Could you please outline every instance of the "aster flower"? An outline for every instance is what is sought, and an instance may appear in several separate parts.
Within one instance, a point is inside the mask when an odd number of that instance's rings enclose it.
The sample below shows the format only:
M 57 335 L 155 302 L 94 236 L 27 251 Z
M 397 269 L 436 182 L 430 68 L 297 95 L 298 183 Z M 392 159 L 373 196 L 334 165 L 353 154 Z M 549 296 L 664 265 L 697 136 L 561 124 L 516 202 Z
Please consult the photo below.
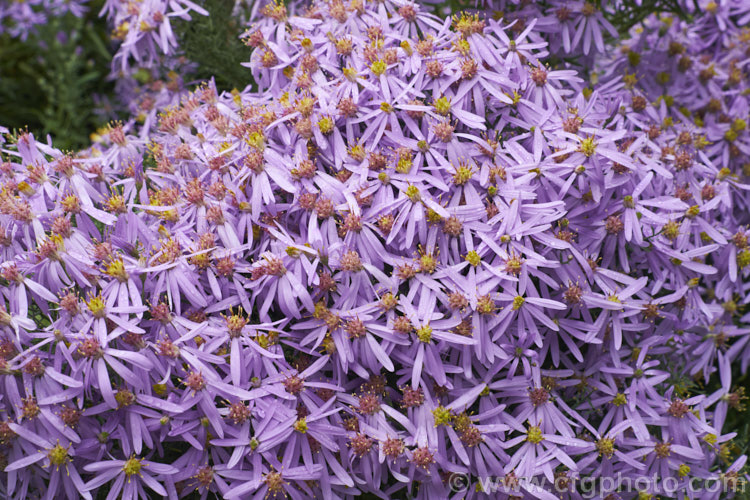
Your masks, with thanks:
M 158 478 L 167 476 L 177 473 L 177 469 L 169 465 L 158 463 L 142 458 L 138 458 L 134 455 L 126 460 L 112 460 L 95 462 L 85 466 L 84 470 L 97 473 L 97 477 L 91 480 L 84 485 L 83 491 L 90 491 L 113 480 L 110 491 L 114 491 L 118 494 L 122 494 L 123 498 L 139 498 L 146 495 L 145 486 L 166 498 L 168 495 L 167 491 L 152 474 L 158 474 Z
M 254 491 L 258 496 L 281 497 L 294 494 L 298 494 L 296 488 L 300 486 L 301 490 L 309 495 L 314 494 L 306 484 L 307 481 L 318 479 L 323 470 L 319 465 L 312 467 L 296 467 L 287 469 L 283 471 L 277 471 L 272 468 L 264 467 L 264 472 L 260 478 L 246 481 L 241 484 L 230 489 L 223 495 L 227 498 L 235 498 Z
M 97 337 L 91 336 L 81 340 L 78 345 L 78 351 L 83 359 L 77 367 L 78 371 L 90 372 L 97 381 L 97 386 L 106 404 L 111 408 L 116 408 L 121 405 L 117 402 L 116 394 L 113 388 L 108 367 L 134 387 L 139 388 L 144 388 L 143 379 L 121 361 L 126 362 L 137 369 L 148 370 L 153 366 L 150 360 L 140 353 L 113 348 L 107 344 L 101 344 Z
M 102 14 L 110 18 L 111 22 L 116 28 L 114 37 L 122 41 L 122 45 L 113 63 L 120 70 L 125 70 L 133 59 L 138 63 L 147 64 L 157 58 L 160 52 L 164 54 L 170 54 L 175 48 L 177 44 L 174 33 L 170 24 L 170 18 L 179 17 L 189 20 L 191 11 L 201 15 L 208 15 L 207 11 L 198 5 L 188 0 L 182 0 L 166 2 L 155 0 L 138 7 L 129 9 L 112 2 L 106 2 L 102 10 Z
M 53 443 L 48 439 L 33 432 L 21 425 L 11 424 L 10 429 L 26 442 L 42 449 L 23 458 L 6 465 L 5 472 L 10 473 L 17 470 L 32 467 L 40 462 L 44 463 L 43 467 L 49 468 L 49 481 L 50 491 L 58 492 L 57 487 L 62 487 L 67 498 L 82 498 L 90 500 L 92 496 L 86 489 L 83 481 L 73 461 L 71 444 L 62 444 L 59 440 Z
M 590 2 L 578 3 L 574 6 L 580 8 L 581 17 L 577 23 L 575 33 L 571 42 L 571 46 L 575 47 L 583 40 L 583 53 L 588 54 L 591 49 L 592 41 L 598 52 L 604 52 L 603 33 L 607 32 L 612 36 L 617 37 L 617 31 L 604 17 L 601 11 L 598 11 L 595 5 Z
M 525 433 L 515 438 L 509 439 L 504 445 L 509 448 L 518 444 L 523 443 L 513 455 L 505 468 L 523 477 L 533 477 L 542 471 L 548 478 L 552 475 L 553 467 L 562 464 L 572 470 L 576 470 L 577 466 L 565 450 L 577 451 L 589 445 L 584 441 L 576 438 L 558 436 L 552 433 L 543 433 L 538 426 L 539 422 L 529 421 Z M 514 427 L 518 426 L 518 422 L 514 422 Z
M 267 318 L 267 312 L 271 305 L 271 300 L 276 297 L 280 300 L 285 314 L 298 318 L 302 315 L 297 301 L 309 311 L 315 310 L 312 299 L 298 276 L 293 272 L 288 272 L 287 263 L 294 263 L 294 258 L 289 255 L 281 256 L 269 252 L 261 256 L 262 260 L 253 267 L 252 271 L 255 282 L 251 285 L 255 291 L 265 289 L 264 294 L 266 298 L 260 309 L 261 317 Z

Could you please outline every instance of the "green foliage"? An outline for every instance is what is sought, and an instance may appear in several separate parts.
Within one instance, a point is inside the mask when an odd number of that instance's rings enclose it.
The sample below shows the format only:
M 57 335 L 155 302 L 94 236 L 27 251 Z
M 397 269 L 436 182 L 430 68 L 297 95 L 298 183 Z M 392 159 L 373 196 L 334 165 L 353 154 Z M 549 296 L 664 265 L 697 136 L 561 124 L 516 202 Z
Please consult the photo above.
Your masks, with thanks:
M 112 56 L 107 46 L 108 35 L 105 20 L 97 16 L 103 0 L 91 2 L 89 10 L 82 19 L 69 14 L 61 17 L 52 17 L 24 42 L 11 38 L 6 34 L 0 35 L 0 115 L 3 126 L 19 129 L 26 128 L 38 136 L 52 134 L 56 145 L 64 149 L 74 149 L 86 146 L 89 142 L 89 135 L 106 120 L 96 115 L 95 94 L 112 95 L 113 83 L 107 80 Z
M 29 307 L 28 317 L 33 320 L 36 324 L 38 329 L 42 330 L 48 327 L 53 319 L 43 313 L 43 312 L 36 303 L 31 303 Z
M 612 16 L 608 19 L 617 29 L 622 34 L 626 33 L 629 29 L 641 22 L 652 13 L 659 13 L 672 14 L 683 19 L 688 19 L 689 15 L 680 6 L 676 0 L 647 0 L 638 5 L 634 2 L 627 2 Z M 697 2 L 694 2 L 697 10 L 698 7 Z M 601 3 L 601 0 L 597 0 L 597 4 Z
M 253 83 L 250 70 L 240 64 L 249 61 L 251 52 L 238 38 L 243 29 L 240 16 L 232 16 L 235 0 L 204 0 L 200 3 L 209 13 L 209 17 L 193 14 L 190 22 L 176 23 L 174 28 L 184 55 L 189 60 L 197 64 L 198 69 L 188 77 L 184 77 L 185 81 L 192 79 L 203 81 L 214 77 L 219 91 L 236 89 L 240 90 Z

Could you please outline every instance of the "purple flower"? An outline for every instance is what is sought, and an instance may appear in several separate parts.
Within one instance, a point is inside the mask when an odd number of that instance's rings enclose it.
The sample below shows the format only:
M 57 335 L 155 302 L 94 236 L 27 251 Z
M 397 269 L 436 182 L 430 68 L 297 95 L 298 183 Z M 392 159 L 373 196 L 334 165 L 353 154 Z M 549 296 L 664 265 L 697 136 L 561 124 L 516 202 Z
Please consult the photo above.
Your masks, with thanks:
M 169 483 L 169 476 L 176 473 L 177 469 L 169 465 L 158 463 L 131 455 L 127 460 L 112 460 L 95 462 L 85 466 L 84 469 L 89 472 L 97 472 L 96 478 L 86 483 L 82 490 L 88 492 L 110 481 L 114 481 L 109 489 L 109 495 L 113 497 L 121 494 L 123 498 L 134 499 L 147 495 L 143 485 L 164 497 L 175 498 L 174 485 Z M 158 477 L 172 487 L 170 492 L 155 478 Z
M 239 497 L 347 498 L 367 493 L 438 498 L 456 496 L 446 479 L 456 472 L 474 478 L 568 480 L 656 474 L 685 486 L 691 479 L 740 481 L 747 460 L 732 446 L 746 395 L 736 385 L 750 362 L 746 285 L 750 257 L 748 221 L 747 37 L 740 27 L 748 9 L 729 1 L 692 12 L 690 22 L 664 12 L 646 18 L 631 32 L 617 34 L 609 21 L 633 2 L 528 2 L 500 0 L 449 16 L 426 5 L 394 0 L 372 2 L 255 3 L 242 36 L 256 86 L 220 93 L 212 82 L 186 92 L 171 20 L 203 9 L 185 1 L 106 5 L 121 44 L 116 67 L 147 66 L 117 83 L 134 117 L 99 132 L 91 149 L 65 154 L 29 135 L 0 129 L 0 412 L 0 463 L 7 464 L 0 490 L 10 498 L 54 494 L 56 485 L 93 496 L 187 495 Z M 552 498 L 524 482 L 524 496 Z M 504 12 L 488 20 L 485 7 Z

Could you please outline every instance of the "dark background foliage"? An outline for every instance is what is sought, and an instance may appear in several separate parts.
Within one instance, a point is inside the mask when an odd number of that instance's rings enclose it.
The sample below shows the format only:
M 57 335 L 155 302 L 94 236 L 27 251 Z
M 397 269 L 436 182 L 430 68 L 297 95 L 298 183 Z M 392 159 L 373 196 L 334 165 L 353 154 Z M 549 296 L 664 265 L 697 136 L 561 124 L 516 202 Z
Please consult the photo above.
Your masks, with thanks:
M 213 77 L 219 90 L 243 89 L 252 82 L 251 71 L 240 63 L 249 60 L 250 51 L 240 40 L 238 36 L 243 29 L 238 17 L 232 13 L 235 0 L 205 0 L 200 4 L 211 14 L 207 16 L 195 16 L 190 23 L 178 23 L 175 30 L 182 49 L 187 59 L 197 64 L 198 68 L 193 74 L 185 77 L 185 81 L 193 80 L 204 81 Z
M 37 26 L 36 32 L 29 35 L 26 41 L 11 38 L 7 33 L 0 35 L 0 123 L 11 129 L 27 129 L 39 137 L 51 133 L 57 146 L 64 149 L 81 148 L 89 142 L 89 136 L 103 120 L 96 111 L 98 107 L 94 96 L 112 96 L 114 83 L 108 77 L 112 52 L 107 40 L 108 32 L 106 21 L 98 16 L 103 0 L 92 1 L 86 16 L 80 18 L 70 15 L 51 18 L 48 23 Z

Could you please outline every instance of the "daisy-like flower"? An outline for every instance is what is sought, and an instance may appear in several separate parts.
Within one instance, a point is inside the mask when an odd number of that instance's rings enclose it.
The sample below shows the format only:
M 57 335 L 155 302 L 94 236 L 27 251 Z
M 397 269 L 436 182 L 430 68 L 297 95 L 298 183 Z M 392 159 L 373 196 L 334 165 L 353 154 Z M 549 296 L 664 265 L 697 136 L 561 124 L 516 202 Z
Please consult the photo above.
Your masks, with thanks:
M 253 492 L 258 496 L 272 498 L 283 498 L 293 494 L 298 494 L 297 487 L 301 488 L 303 492 L 313 496 L 313 491 L 307 486 L 306 482 L 318 480 L 322 472 L 322 466 L 315 466 L 311 468 L 305 467 L 296 467 L 277 472 L 274 468 L 264 467 L 265 471 L 260 478 L 244 481 L 239 485 L 232 488 L 224 493 L 224 498 L 237 498 L 249 493 Z
M 114 491 L 113 495 L 122 495 L 122 498 L 134 499 L 147 496 L 144 486 L 164 497 L 170 496 L 167 491 L 157 478 L 163 480 L 176 473 L 177 469 L 169 465 L 159 463 L 133 455 L 126 459 L 115 459 L 95 462 L 85 466 L 84 470 L 89 472 L 96 473 L 96 477 L 87 482 L 82 489 L 87 492 L 111 482 L 109 489 L 110 493 Z
M 19 470 L 36 467 L 41 462 L 43 467 L 49 471 L 50 496 L 59 493 L 58 488 L 62 488 L 67 499 L 82 498 L 89 500 L 93 497 L 86 489 L 85 485 L 73 461 L 74 457 L 71 443 L 63 444 L 58 440 L 53 443 L 47 438 L 33 432 L 22 425 L 10 424 L 9 428 L 29 445 L 41 449 L 37 451 L 6 465 L 5 472 L 10 473 Z

